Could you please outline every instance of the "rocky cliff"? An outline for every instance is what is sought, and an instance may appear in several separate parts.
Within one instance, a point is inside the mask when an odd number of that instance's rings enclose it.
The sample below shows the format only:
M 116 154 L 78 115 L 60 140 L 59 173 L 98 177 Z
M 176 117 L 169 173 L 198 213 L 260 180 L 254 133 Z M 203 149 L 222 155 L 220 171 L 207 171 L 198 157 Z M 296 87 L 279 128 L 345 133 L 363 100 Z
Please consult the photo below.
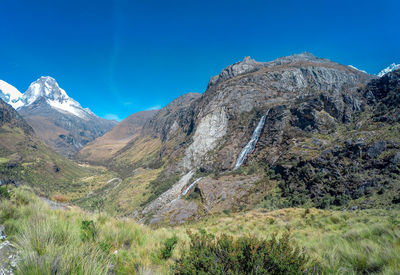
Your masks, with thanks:
M 370 190 L 372 179 L 362 178 L 371 173 L 376 174 L 378 170 L 374 170 L 375 158 L 383 157 L 377 151 L 389 155 L 385 163 L 393 163 L 396 159 L 397 141 L 390 140 L 376 141 L 379 135 L 391 136 L 392 128 L 397 129 L 396 72 L 378 78 L 356 69 L 314 56 L 307 52 L 266 62 L 258 62 L 248 58 L 227 67 L 218 76 L 212 77 L 204 94 L 192 97 L 185 103 L 173 103 L 162 110 L 146 123 L 140 135 L 115 154 L 110 164 L 114 167 L 122 167 L 130 185 L 135 185 L 134 179 L 151 173 L 152 179 L 140 185 L 146 190 L 136 196 L 141 205 L 133 215 L 146 222 L 159 222 L 165 219 L 173 223 L 178 223 L 214 211 L 247 209 L 261 204 L 267 207 L 284 207 L 294 205 L 307 205 L 321 207 L 332 205 L 340 207 L 383 204 L 390 205 L 393 198 L 378 197 L 365 203 L 360 203 L 367 195 L 376 196 L 377 186 L 389 186 L 380 184 L 374 185 L 372 193 L 362 193 L 363 188 Z M 251 138 L 261 119 L 268 112 L 250 154 L 246 156 L 237 170 L 233 171 L 239 155 Z M 362 148 L 357 150 L 373 157 L 357 162 L 352 148 Z M 362 179 L 353 184 L 345 185 L 354 174 L 345 171 L 356 171 Z M 398 183 L 396 179 L 390 182 L 391 189 Z M 383 128 L 379 123 L 395 123 Z M 360 146 L 359 138 L 364 139 Z M 148 170 L 136 170 L 142 167 Z

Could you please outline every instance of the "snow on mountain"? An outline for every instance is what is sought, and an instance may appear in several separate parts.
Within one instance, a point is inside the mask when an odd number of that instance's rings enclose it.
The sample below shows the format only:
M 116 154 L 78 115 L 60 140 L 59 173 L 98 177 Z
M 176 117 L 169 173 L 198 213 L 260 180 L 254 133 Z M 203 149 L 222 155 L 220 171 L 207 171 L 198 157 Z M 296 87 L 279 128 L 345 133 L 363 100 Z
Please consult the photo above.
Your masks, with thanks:
M 24 104 L 22 100 L 22 93 L 17 89 L 13 86 L 2 80 L 0 80 L 0 98 L 4 100 L 5 102 L 9 104 L 15 109 L 19 108 L 20 107 Z
M 381 77 L 386 74 L 394 70 L 399 69 L 400 69 L 400 64 L 398 64 L 392 63 L 392 64 L 378 73 L 378 76 Z
M 362 70 L 359 69 L 354 66 L 350 65 L 347 66 L 353 69 L 357 70 L 364 73 L 368 73 L 366 71 Z
M 95 115 L 87 108 L 84 108 L 76 101 L 69 97 L 63 89 L 59 87 L 59 86 L 55 79 L 47 76 L 46 77 L 42 76 L 37 80 L 30 85 L 27 91 L 23 94 L 22 99 L 24 105 L 29 105 L 36 101 L 37 99 L 41 97 L 45 98 L 47 103 L 52 107 L 63 113 L 69 113 L 86 120 Z

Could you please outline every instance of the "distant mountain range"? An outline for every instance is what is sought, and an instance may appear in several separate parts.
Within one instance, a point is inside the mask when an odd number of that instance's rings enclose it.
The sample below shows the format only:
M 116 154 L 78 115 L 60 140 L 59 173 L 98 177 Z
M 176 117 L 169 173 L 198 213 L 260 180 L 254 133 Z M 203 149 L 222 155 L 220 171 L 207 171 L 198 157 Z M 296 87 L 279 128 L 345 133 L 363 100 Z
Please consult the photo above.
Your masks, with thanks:
M 59 86 L 55 79 L 48 77 L 42 77 L 32 83 L 24 94 L 21 93 L 11 85 L 3 81 L 0 82 L 0 97 L 16 109 L 26 120 L 31 125 L 35 131 L 44 141 L 58 152 L 66 156 L 72 156 L 80 149 L 89 142 L 109 131 L 117 122 L 104 119 L 97 116 L 87 108 L 83 108 L 78 102 L 68 96 L 66 92 Z

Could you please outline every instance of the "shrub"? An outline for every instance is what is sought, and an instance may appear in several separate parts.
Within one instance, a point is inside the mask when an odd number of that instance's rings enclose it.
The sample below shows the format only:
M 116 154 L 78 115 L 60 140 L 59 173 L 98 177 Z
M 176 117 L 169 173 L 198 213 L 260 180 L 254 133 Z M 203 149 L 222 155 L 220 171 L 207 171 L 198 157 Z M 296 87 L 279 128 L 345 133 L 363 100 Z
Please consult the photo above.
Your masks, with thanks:
M 10 195 L 6 186 L 0 186 L 0 198 L 10 199 Z
M 161 258 L 163 259 L 167 259 L 171 257 L 172 255 L 172 253 L 178 241 L 178 238 L 174 235 L 173 237 L 169 238 L 168 238 L 164 241 L 163 246 L 161 250 Z
M 230 209 L 224 209 L 222 212 L 226 215 L 230 215 L 231 211 Z
M 95 240 L 97 233 L 97 231 L 94 223 L 93 220 L 87 221 L 89 220 L 83 220 L 81 223 L 81 237 L 82 241 L 84 241 Z
M 310 262 L 309 258 L 305 255 L 303 250 L 291 244 L 288 233 L 285 233 L 280 239 L 274 234 L 270 240 L 260 240 L 254 237 L 242 237 L 236 240 L 229 236 L 223 235 L 216 237 L 203 231 L 198 234 L 192 234 L 188 232 L 191 240 L 190 249 L 184 252 L 181 258 L 177 262 L 175 266 L 175 274 L 303 274 L 307 272 L 307 267 Z
M 113 246 L 109 243 L 105 241 L 100 241 L 99 244 L 100 249 L 104 252 L 107 253 L 109 253 L 112 247 Z

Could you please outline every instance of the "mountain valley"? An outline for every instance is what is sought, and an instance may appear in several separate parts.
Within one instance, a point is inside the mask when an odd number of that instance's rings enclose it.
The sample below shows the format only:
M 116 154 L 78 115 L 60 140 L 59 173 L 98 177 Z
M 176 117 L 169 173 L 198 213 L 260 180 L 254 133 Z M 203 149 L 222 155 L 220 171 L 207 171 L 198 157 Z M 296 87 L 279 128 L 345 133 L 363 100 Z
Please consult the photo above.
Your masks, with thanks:
M 398 252 L 398 244 L 391 243 L 387 238 L 398 239 L 400 192 L 400 70 L 393 65 L 378 76 L 307 53 L 300 53 L 267 62 L 258 62 L 248 57 L 223 69 L 219 74 L 211 78 L 204 93 L 185 93 L 161 109 L 134 113 L 119 123 L 101 118 L 68 96 L 52 77 L 42 77 L 32 83 L 24 95 L 5 81 L 0 81 L 0 186 L 15 196 L 0 207 L 0 223 L 5 223 L 10 236 L 16 236 L 28 228 L 21 227 L 13 232 L 3 213 L 8 208 L 19 213 L 13 219 L 31 219 L 43 219 L 49 222 L 69 221 L 74 230 L 68 233 L 99 231 L 91 236 L 80 237 L 79 243 L 93 242 L 103 256 L 115 265 L 98 265 L 107 270 L 118 270 L 118 274 L 140 273 L 138 265 L 130 266 L 129 262 L 144 261 L 139 266 L 149 268 L 149 273 L 168 273 L 168 267 L 186 249 L 183 241 L 194 237 L 185 231 L 204 227 L 210 232 L 231 232 L 234 236 L 254 232 L 263 237 L 274 232 L 294 232 L 295 238 L 329 274 L 373 272 L 375 266 L 380 273 L 388 274 L 399 267 L 395 253 L 388 256 L 377 263 L 367 263 L 362 267 L 347 262 L 344 247 L 336 247 L 340 266 L 328 255 L 332 238 L 341 239 L 348 249 L 355 243 L 363 248 L 353 254 L 364 257 L 364 239 L 381 252 L 375 238 Z M 172 239 L 178 235 L 180 242 L 173 260 L 152 254 L 167 236 Z M 29 207 L 40 209 L 47 216 L 37 217 L 28 211 Z M 61 209 L 52 209 L 53 204 L 36 196 L 49 198 L 56 205 L 62 205 Z M 106 235 L 118 231 L 118 243 Z M 351 235 L 351 224 L 357 224 L 355 234 Z M 317 243 L 313 234 L 320 236 L 324 243 Z M 141 255 L 133 253 L 135 241 Z M 154 241 L 138 236 L 144 232 Z M 19 196 L 26 197 L 26 203 L 20 201 Z M 369 230 L 368 221 L 375 222 Z M 310 269 L 312 261 L 305 266 Z

